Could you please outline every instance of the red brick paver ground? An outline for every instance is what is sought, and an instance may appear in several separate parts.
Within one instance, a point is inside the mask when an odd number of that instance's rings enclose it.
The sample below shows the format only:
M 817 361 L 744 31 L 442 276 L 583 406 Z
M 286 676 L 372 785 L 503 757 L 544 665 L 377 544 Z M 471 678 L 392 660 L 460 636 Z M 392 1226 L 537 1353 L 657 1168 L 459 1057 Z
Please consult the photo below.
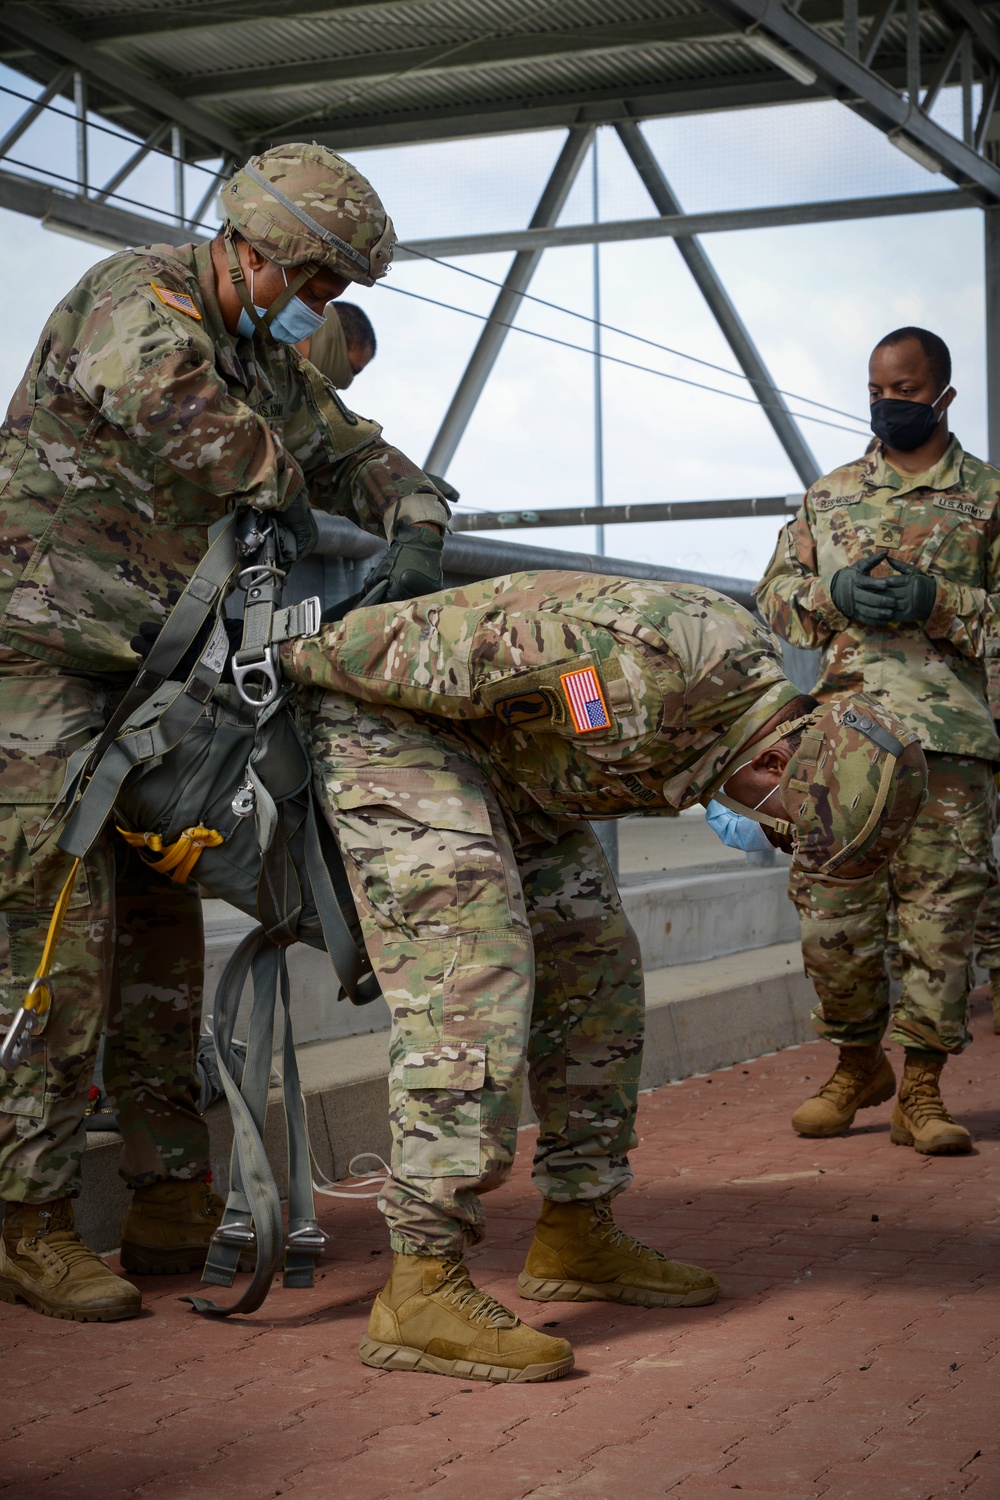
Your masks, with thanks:
M 489 1199 L 491 1238 L 475 1257 L 476 1279 L 539 1325 L 556 1326 L 576 1347 L 577 1371 L 553 1385 L 490 1387 L 425 1375 L 377 1373 L 361 1366 L 354 1353 L 389 1259 L 375 1204 L 323 1201 L 322 1218 L 333 1239 L 314 1291 L 274 1290 L 257 1316 L 229 1323 L 205 1323 L 177 1299 L 195 1278 L 144 1280 L 148 1312 L 133 1323 L 83 1327 L 0 1305 L 4 1392 L 0 1415 L 0 1496 L 20 1500 L 258 1500 L 287 1495 L 297 1500 L 557 1500 L 638 1500 L 667 1494 L 674 1500 L 812 1500 L 1000 1499 L 1000 1326 L 996 1255 L 1000 1236 L 1000 1047 L 979 1006 L 977 1046 L 946 1069 L 947 1097 L 980 1143 L 971 1157 L 931 1159 L 889 1146 L 889 1106 L 865 1113 L 849 1137 L 826 1142 L 800 1141 L 787 1126 L 790 1111 L 828 1071 L 833 1052 L 819 1043 L 654 1091 L 642 1099 L 636 1187 L 619 1203 L 620 1222 L 672 1252 L 721 1272 L 725 1292 L 713 1309 L 681 1311 L 522 1303 L 514 1290 L 536 1209 L 527 1174 L 531 1137 L 525 1133 L 514 1181 Z

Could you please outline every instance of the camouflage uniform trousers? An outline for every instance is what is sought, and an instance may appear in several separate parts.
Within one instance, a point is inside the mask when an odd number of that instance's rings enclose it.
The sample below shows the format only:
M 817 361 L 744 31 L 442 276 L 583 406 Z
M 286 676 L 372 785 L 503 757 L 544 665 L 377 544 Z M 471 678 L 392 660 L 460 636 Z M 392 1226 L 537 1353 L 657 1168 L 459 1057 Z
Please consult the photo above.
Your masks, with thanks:
M 85 1113 L 100 1035 L 107 1021 L 104 1085 L 116 1103 L 123 1140 L 120 1172 L 132 1186 L 203 1175 L 208 1167 L 208 1132 L 197 1110 L 196 1050 L 200 1024 L 204 948 L 198 891 L 173 884 L 153 872 L 112 833 L 103 834 L 81 867 L 54 957 L 54 1003 L 26 1061 L 11 1075 L 0 1072 L 0 1200 L 43 1202 L 80 1192 Z M 104 719 L 105 695 L 101 686 L 85 678 L 60 676 L 52 666 L 0 649 L 0 849 L 0 1029 L 8 1026 L 38 965 L 52 912 L 72 862 L 50 836 L 29 852 L 61 785 L 67 757 L 89 739 Z
M 987 888 L 980 906 L 975 929 L 975 942 L 976 954 L 979 965 L 992 973 L 1000 970 L 1000 872 L 994 859 L 989 868 Z
M 889 982 L 885 964 L 890 900 L 896 904 L 903 992 L 893 1014 L 889 1039 L 908 1049 L 950 1053 L 961 1051 L 968 1042 L 968 998 L 972 983 L 971 954 L 977 913 L 995 863 L 991 844 L 996 818 L 996 794 L 990 762 L 976 758 L 947 756 L 928 752 L 928 798 L 912 830 L 886 869 L 858 885 L 843 885 L 793 874 L 789 892 L 799 911 L 805 968 L 820 997 L 812 1016 L 817 1034 L 839 1045 L 874 1045 L 881 1040 L 889 1023 Z
M 545 1198 L 569 1202 L 617 1194 L 628 1185 L 642 1047 L 643 989 L 640 952 L 598 841 L 587 822 L 561 820 L 555 842 L 517 832 L 485 773 L 486 755 L 455 730 L 388 706 L 372 708 L 332 693 L 305 697 L 303 718 L 318 794 L 343 851 L 368 949 L 391 1011 L 390 1072 L 391 1176 L 379 1198 L 396 1251 L 459 1255 L 484 1234 L 480 1196 L 507 1180 L 514 1157 L 526 1073 L 539 1126 L 533 1181 Z

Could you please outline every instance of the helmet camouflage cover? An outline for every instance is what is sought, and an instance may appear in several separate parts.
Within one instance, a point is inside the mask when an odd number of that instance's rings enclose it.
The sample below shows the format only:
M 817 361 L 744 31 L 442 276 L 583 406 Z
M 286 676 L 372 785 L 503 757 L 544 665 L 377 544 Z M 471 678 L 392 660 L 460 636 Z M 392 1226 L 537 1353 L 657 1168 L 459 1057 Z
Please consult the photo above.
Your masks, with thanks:
M 299 143 L 278 146 L 251 158 L 226 184 L 219 195 L 227 219 L 264 257 L 282 267 L 325 267 L 368 287 L 387 273 L 396 240 L 393 226 L 378 196 L 365 177 L 341 157 L 326 147 Z
M 863 693 L 822 705 L 808 717 L 799 742 L 780 779 L 781 798 L 794 832 L 796 865 L 807 872 L 843 880 L 862 880 L 882 867 L 908 835 L 926 795 L 926 765 L 916 734 L 874 699 Z M 912 745 L 917 747 L 904 757 L 904 750 Z

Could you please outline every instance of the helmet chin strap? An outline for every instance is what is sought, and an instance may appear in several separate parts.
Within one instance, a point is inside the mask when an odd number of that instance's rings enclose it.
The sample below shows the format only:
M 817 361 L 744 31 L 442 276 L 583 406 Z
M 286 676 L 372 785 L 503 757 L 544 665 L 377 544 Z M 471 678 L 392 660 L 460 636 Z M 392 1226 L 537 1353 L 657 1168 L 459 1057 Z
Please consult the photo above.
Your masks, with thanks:
M 286 271 L 286 285 L 267 309 L 262 317 L 257 311 L 246 284 L 246 278 L 233 237 L 234 229 L 231 222 L 227 222 L 224 232 L 224 240 L 230 277 L 241 304 L 257 330 L 270 338 L 270 327 L 273 320 L 282 309 L 316 273 L 318 268 L 310 263 L 299 268 L 292 279 L 288 280 Z
M 776 818 L 758 810 L 779 789 L 776 784 L 754 809 L 725 795 L 725 788 L 734 776 L 774 745 L 798 729 L 815 721 L 814 712 L 780 724 L 773 732 L 749 747 L 750 753 L 734 768 L 724 773 L 725 778 L 720 789 L 712 791 L 711 796 L 724 807 L 761 825 L 773 829 L 779 837 L 788 838 L 793 834 L 793 825 L 788 819 Z

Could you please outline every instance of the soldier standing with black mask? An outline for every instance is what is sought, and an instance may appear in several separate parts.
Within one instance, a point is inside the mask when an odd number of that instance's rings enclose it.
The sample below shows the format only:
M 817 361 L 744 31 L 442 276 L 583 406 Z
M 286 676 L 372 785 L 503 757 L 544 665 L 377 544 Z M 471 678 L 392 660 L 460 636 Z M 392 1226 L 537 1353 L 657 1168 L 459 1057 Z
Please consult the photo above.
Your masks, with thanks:
M 1000 472 L 963 451 L 946 418 L 955 396 L 948 348 L 936 334 L 910 326 L 889 334 L 874 348 L 869 369 L 870 422 L 878 440 L 869 454 L 816 482 L 782 537 L 757 593 L 762 612 L 778 634 L 794 645 L 823 651 L 821 675 L 813 693 L 822 699 L 862 689 L 895 711 L 920 736 L 928 761 L 929 797 L 911 833 L 884 872 L 854 888 L 793 879 L 791 893 L 799 909 L 805 965 L 820 997 L 814 1016 L 817 1031 L 841 1049 L 834 1075 L 793 1115 L 793 1127 L 804 1136 L 831 1136 L 848 1130 L 858 1109 L 884 1102 L 896 1092 L 896 1078 L 880 1044 L 891 1017 L 885 965 L 886 917 L 891 894 L 898 908 L 903 987 L 889 1037 L 905 1049 L 905 1064 L 891 1129 L 892 1142 L 934 1154 L 971 1151 L 971 1135 L 951 1118 L 941 1099 L 939 1079 L 944 1062 L 966 1046 L 971 949 L 976 917 L 993 865 L 992 843 L 996 798 L 992 774 L 1000 746 L 985 693 L 984 642 L 1000 600 Z

